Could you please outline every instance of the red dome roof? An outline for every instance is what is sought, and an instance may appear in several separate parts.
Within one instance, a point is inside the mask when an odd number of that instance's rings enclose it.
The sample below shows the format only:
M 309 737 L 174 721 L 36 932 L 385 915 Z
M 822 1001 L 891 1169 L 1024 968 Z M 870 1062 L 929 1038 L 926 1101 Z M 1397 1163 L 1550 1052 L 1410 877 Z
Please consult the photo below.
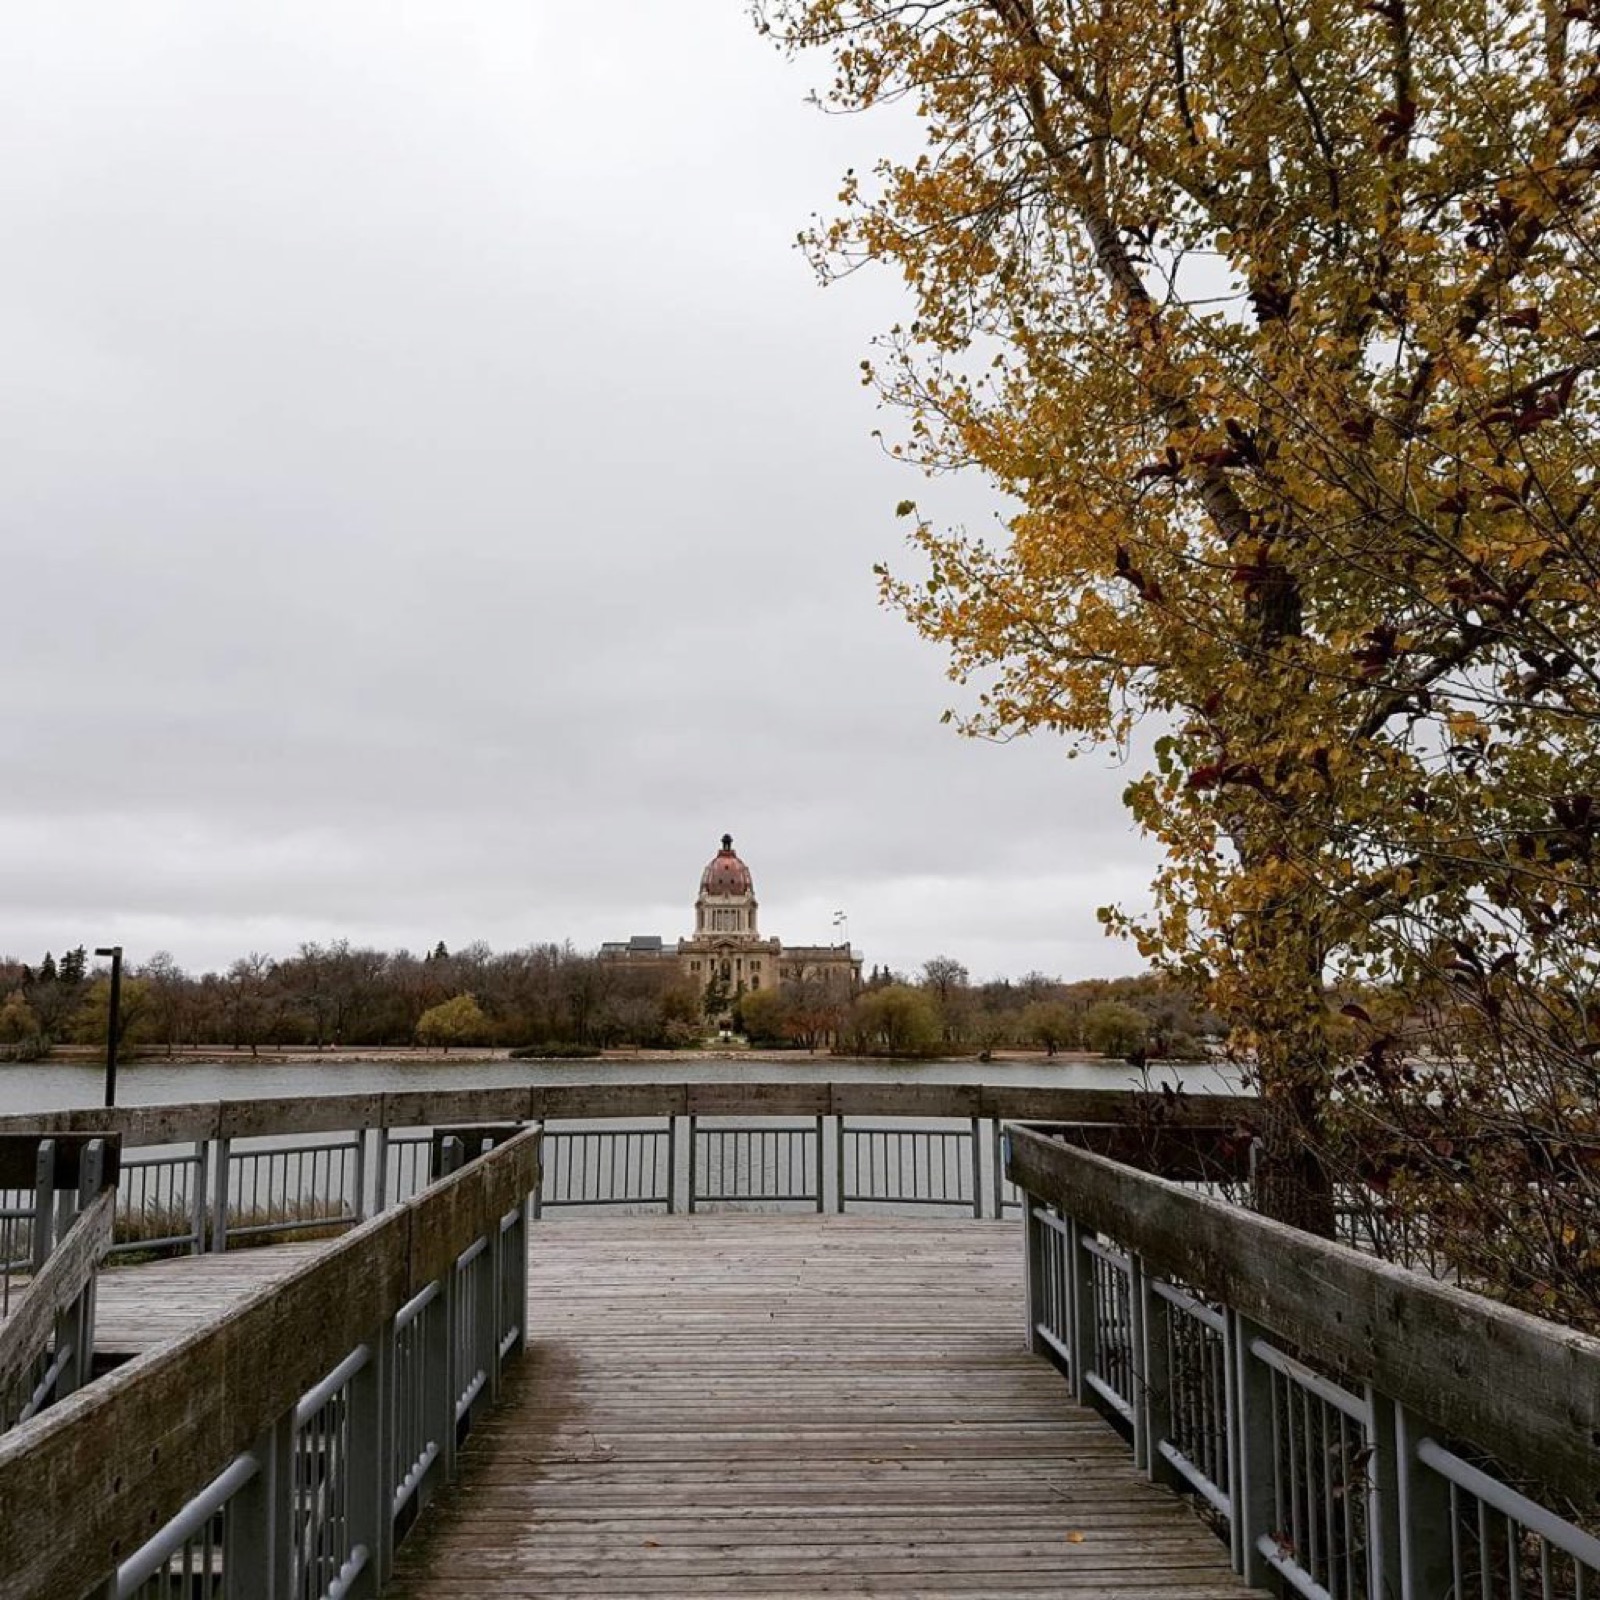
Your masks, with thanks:
M 703 872 L 700 887 L 701 895 L 729 897 L 753 894 L 753 884 L 749 869 L 733 850 L 731 835 L 725 834 L 722 839 L 722 847 Z

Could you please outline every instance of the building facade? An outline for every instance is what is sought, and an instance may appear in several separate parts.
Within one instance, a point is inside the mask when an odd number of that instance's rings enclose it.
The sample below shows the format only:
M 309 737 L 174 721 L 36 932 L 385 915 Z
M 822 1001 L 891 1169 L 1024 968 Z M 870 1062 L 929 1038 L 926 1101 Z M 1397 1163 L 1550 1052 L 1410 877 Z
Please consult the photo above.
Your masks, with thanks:
M 757 901 L 750 869 L 735 852 L 731 835 L 723 834 L 720 849 L 703 870 L 694 907 L 694 932 L 673 947 L 657 936 L 641 936 L 602 945 L 601 958 L 640 965 L 674 961 L 683 980 L 706 998 L 708 1014 L 716 1014 L 743 994 L 790 985 L 822 987 L 848 998 L 859 986 L 862 961 L 849 944 L 791 946 L 760 933 Z

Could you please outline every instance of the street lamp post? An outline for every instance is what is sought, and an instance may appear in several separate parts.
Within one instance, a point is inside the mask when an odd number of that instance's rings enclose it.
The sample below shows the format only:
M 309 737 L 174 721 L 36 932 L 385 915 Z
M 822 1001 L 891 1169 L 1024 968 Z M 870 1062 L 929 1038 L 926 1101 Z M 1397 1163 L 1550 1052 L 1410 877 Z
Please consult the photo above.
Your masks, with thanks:
M 120 946 L 96 948 L 95 956 L 111 958 L 111 968 L 109 1016 L 104 1106 L 111 1109 L 115 1103 L 116 1077 L 120 1006 L 120 990 L 122 950 Z

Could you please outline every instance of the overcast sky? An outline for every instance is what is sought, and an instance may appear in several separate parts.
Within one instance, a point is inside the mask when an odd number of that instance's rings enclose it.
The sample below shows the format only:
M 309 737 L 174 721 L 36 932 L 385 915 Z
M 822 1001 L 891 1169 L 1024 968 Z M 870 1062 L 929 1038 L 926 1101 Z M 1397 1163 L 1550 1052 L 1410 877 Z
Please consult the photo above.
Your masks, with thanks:
M 827 939 L 836 908 L 866 960 L 906 968 L 948 952 L 980 975 L 1135 971 L 1137 956 L 1100 935 L 1097 905 L 1142 903 L 1154 856 L 1120 811 L 1127 771 L 1045 740 L 1001 747 L 963 742 L 938 722 L 953 696 L 939 652 L 877 606 L 871 564 L 901 552 L 895 502 L 911 495 L 979 528 L 998 510 L 982 483 L 926 489 L 871 441 L 880 418 L 856 377 L 869 337 L 904 310 L 889 272 L 820 290 L 791 241 L 890 133 L 866 120 L 825 118 L 802 102 L 821 61 L 789 66 L 755 35 L 738 0 L 617 0 L 602 9 L 502 0 L 244 0 L 21 0 L 0 35 L 0 268 L 4 706 L 0 713 L 0 954 L 121 941 L 134 962 L 163 947 L 197 968 L 340 936 L 390 947 L 684 934 L 700 870 L 726 828 L 754 872 L 764 931 L 798 943 Z

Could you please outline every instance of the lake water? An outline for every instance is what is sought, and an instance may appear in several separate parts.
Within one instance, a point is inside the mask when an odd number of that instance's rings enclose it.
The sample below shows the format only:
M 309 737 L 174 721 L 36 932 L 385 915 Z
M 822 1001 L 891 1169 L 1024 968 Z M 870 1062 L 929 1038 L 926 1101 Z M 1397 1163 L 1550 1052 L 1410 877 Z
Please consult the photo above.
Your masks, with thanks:
M 1145 1076 L 1123 1063 L 930 1061 L 892 1063 L 804 1056 L 760 1059 L 602 1060 L 555 1062 L 462 1059 L 458 1061 L 344 1060 L 326 1062 L 139 1062 L 119 1066 L 117 1102 L 126 1105 L 305 1095 L 592 1082 L 720 1082 L 754 1080 L 982 1083 L 997 1085 L 1135 1089 L 1170 1083 L 1194 1093 L 1237 1093 L 1237 1072 L 1218 1063 L 1160 1063 Z M 101 1104 L 105 1073 L 101 1065 L 45 1062 L 0 1064 L 0 1114 Z

